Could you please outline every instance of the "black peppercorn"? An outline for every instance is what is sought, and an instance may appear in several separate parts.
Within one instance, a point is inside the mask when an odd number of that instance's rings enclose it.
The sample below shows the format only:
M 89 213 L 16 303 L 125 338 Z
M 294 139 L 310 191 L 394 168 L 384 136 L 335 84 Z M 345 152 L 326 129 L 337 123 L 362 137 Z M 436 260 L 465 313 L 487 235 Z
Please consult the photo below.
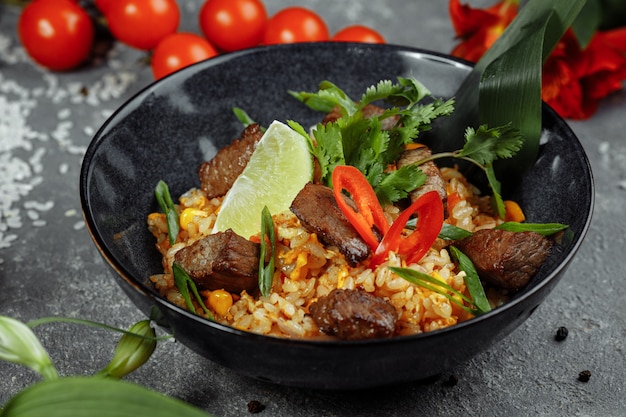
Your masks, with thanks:
M 579 373 L 578 380 L 582 382 L 587 382 L 589 381 L 591 376 L 591 372 L 588 370 L 584 370 Z
M 562 326 L 558 328 L 555 335 L 555 340 L 558 341 L 562 341 L 566 339 L 568 335 L 568 329 L 565 327 Z

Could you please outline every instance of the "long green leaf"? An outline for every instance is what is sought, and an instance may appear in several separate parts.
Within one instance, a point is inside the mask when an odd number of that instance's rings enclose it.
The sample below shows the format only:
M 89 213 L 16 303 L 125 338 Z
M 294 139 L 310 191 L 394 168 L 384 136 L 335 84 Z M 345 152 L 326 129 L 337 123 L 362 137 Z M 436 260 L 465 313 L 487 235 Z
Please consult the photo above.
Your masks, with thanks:
M 514 184 L 535 160 L 541 133 L 541 71 L 543 63 L 566 30 L 573 22 L 585 3 L 585 0 L 530 0 L 521 9 L 518 15 L 499 38 L 479 61 L 458 90 L 456 96 L 457 103 L 456 110 L 441 128 L 437 143 L 430 144 L 434 151 L 441 151 L 459 148 L 462 144 L 463 132 L 466 126 L 475 126 L 482 124 L 497 126 L 511 122 L 513 127 L 519 129 L 524 136 L 524 147 L 514 159 L 498 166 L 499 171 L 506 165 L 506 175 Z
M 70 377 L 40 382 L 25 389 L 9 400 L 0 414 L 3 417 L 66 417 L 70 416 L 109 417 L 136 417 L 140 416 L 161 417 L 208 417 L 207 413 L 180 400 L 160 394 L 136 384 L 113 379 L 86 377 Z
M 572 28 L 582 48 L 587 46 L 591 40 L 591 39 L 602 22 L 603 14 L 602 0 L 587 0 L 583 8 L 573 23 Z M 623 4 L 623 0 L 620 0 Z

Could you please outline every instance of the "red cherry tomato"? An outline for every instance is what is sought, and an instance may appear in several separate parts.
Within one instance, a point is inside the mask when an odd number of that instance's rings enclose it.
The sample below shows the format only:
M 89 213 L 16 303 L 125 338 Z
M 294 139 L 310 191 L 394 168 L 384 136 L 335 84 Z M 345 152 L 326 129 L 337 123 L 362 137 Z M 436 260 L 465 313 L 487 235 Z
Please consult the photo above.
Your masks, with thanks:
M 218 55 L 217 50 L 204 38 L 196 34 L 180 32 L 168 35 L 156 47 L 153 52 L 151 60 L 151 67 L 155 79 L 159 79 L 182 68 L 212 57 Z
M 226 51 L 232 51 L 260 45 L 267 22 L 267 12 L 261 0 L 206 0 L 200 11 L 199 18 L 199 24 L 202 31 L 209 41 L 220 49 Z
M 166 36 L 177 31 L 181 13 L 175 0 L 114 0 L 107 5 L 105 14 L 109 28 L 114 37 L 120 41 L 132 47 L 143 50 L 151 50 Z
M 360 25 L 352 25 L 344 28 L 337 32 L 331 39 L 334 41 L 352 42 L 371 43 L 385 43 L 385 39 L 376 31 L 368 27 Z
M 306 8 L 300 7 L 289 7 L 281 10 L 269 19 L 264 35 L 263 44 L 276 44 L 323 41 L 329 39 L 329 32 L 326 24 L 322 18 L 314 12 Z
M 91 50 L 94 36 L 94 27 L 89 15 L 72 0 L 36 0 L 27 4 L 20 15 L 18 23 L 18 34 L 22 44 L 31 58 L 39 64 L 53 70 L 69 70 L 84 62 Z

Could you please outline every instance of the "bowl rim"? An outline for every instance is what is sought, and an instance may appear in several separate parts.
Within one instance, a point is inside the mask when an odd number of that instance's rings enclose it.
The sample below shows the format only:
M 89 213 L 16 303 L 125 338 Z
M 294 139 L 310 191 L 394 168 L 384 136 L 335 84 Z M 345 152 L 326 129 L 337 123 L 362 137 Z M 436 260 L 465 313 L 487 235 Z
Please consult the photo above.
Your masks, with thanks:
M 470 62 L 444 53 L 420 48 L 391 44 L 365 44 L 346 42 L 317 42 L 315 43 L 272 45 L 256 47 L 224 54 L 189 66 L 150 83 L 130 97 L 112 113 L 94 135 L 85 153 L 81 166 L 79 188 L 82 214 L 89 234 L 97 249 L 116 274 L 136 291 L 153 302 L 199 324 L 240 337 L 268 340 L 287 345 L 325 347 L 340 347 L 385 344 L 411 343 L 419 339 L 436 337 L 441 334 L 459 331 L 461 329 L 474 326 L 518 305 L 542 290 L 564 271 L 578 251 L 590 227 L 595 205 L 595 186 L 590 163 L 582 145 L 568 124 L 546 103 L 542 101 L 542 118 L 548 115 L 556 121 L 560 122 L 560 127 L 565 133 L 573 138 L 582 151 L 583 161 L 589 174 L 590 194 L 586 218 L 577 239 L 568 246 L 567 254 L 555 268 L 539 282 L 521 295 L 486 313 L 445 328 L 416 334 L 396 336 L 391 338 L 356 340 L 290 338 L 259 334 L 238 329 L 197 315 L 168 301 L 154 289 L 142 283 L 140 279 L 133 278 L 126 268 L 117 261 L 97 232 L 97 227 L 91 213 L 89 202 L 88 180 L 91 170 L 91 162 L 103 140 L 104 135 L 110 123 L 120 114 L 128 110 L 137 99 L 146 95 L 172 78 L 185 76 L 189 73 L 224 64 L 251 55 L 298 48 L 379 49 L 389 50 L 399 54 L 408 53 L 423 59 L 432 60 L 468 70 L 474 65 Z

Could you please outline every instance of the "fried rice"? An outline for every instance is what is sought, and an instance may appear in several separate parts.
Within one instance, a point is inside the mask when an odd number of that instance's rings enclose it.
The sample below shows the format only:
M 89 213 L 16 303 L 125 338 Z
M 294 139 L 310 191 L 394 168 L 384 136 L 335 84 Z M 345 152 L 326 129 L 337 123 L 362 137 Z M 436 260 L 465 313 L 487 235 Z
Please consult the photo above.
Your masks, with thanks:
M 299 338 L 327 338 L 308 314 L 310 304 L 335 289 L 362 289 L 386 300 L 396 308 L 399 317 L 395 335 L 408 335 L 442 329 L 474 317 L 443 295 L 413 284 L 391 272 L 387 266 L 411 267 L 446 283 L 459 292 L 468 295 L 463 274 L 451 259 L 445 241 L 438 239 L 425 256 L 416 264 L 406 265 L 401 258 L 390 252 L 388 260 L 372 271 L 365 264 L 350 268 L 345 258 L 335 247 L 328 247 L 321 243 L 316 235 L 307 231 L 294 214 L 288 211 L 272 215 L 277 233 L 276 270 L 270 295 L 266 296 L 244 293 L 231 295 L 233 304 L 216 306 L 211 299 L 211 291 L 201 291 L 214 320 L 241 330 L 278 337 Z M 193 188 L 179 198 L 178 212 L 186 211 L 176 243 L 170 246 L 165 216 L 161 213 L 151 213 L 147 220 L 149 229 L 156 239 L 156 247 L 162 255 L 163 273 L 152 275 L 150 279 L 157 291 L 170 302 L 186 309 L 186 303 L 175 285 L 172 270 L 175 252 L 210 234 L 221 204 L 221 198 L 208 199 L 201 189 Z M 492 228 L 503 221 L 492 213 L 488 196 L 484 196 L 455 168 L 441 168 L 449 196 L 455 195 L 454 204 L 450 204 L 445 222 L 472 232 L 484 228 Z M 492 309 L 506 301 L 506 294 L 488 289 L 487 293 Z M 391 223 L 399 213 L 398 208 L 389 205 L 384 211 Z M 195 302 L 196 314 L 207 317 L 205 311 Z

